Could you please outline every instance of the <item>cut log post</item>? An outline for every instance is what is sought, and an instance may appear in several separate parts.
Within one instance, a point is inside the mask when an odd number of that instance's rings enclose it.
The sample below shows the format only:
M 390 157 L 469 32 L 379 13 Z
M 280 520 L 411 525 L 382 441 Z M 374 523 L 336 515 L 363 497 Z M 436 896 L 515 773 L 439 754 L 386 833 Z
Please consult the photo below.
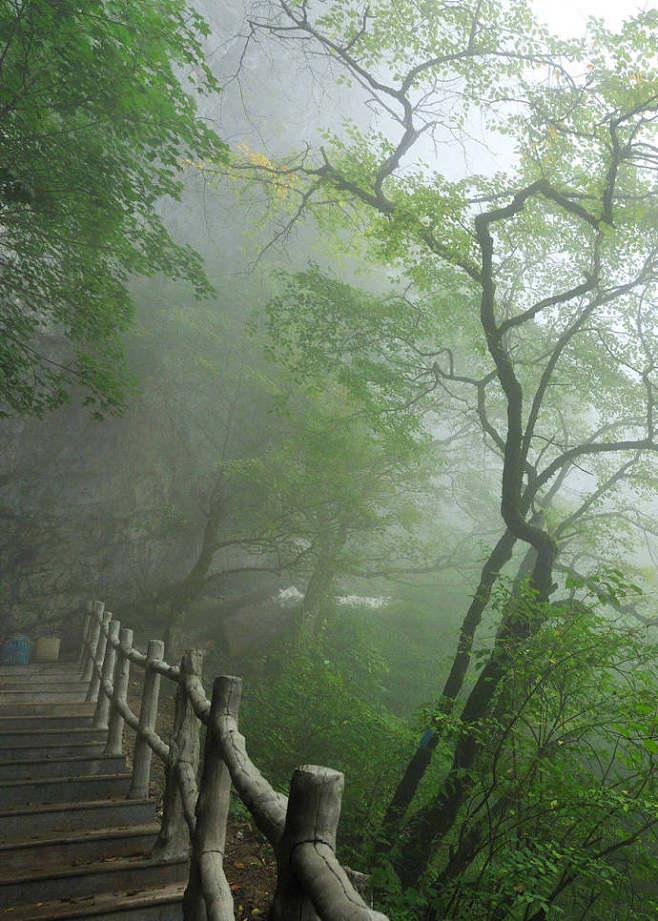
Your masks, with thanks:
M 93 615 L 93 602 L 89 601 L 87 604 L 87 610 L 84 618 L 82 634 L 82 638 L 77 661 L 81 669 L 84 663 L 84 659 Z
M 221 676 L 214 680 L 211 707 L 204 749 L 203 771 L 196 811 L 197 819 L 192 841 L 192 855 L 189 880 L 183 903 L 183 921 L 234 921 L 233 899 L 223 866 L 231 786 L 231 778 L 223 757 L 220 736 L 220 721 L 223 716 L 230 715 L 237 721 L 241 695 L 241 679 L 230 676 Z
M 295 770 L 292 777 L 284 833 L 280 843 L 277 855 L 278 872 L 277 885 L 271 912 L 273 921 L 320 921 L 319 916 L 292 868 L 291 862 L 292 854 L 298 845 L 308 842 L 323 842 L 334 852 L 344 783 L 343 774 L 332 769 L 311 765 L 305 765 Z
M 230 772 L 235 790 L 251 814 L 257 827 L 276 850 L 284 831 L 287 806 L 287 797 L 275 791 L 253 763 L 247 752 L 245 739 L 238 730 L 237 721 L 230 707 L 219 716 L 220 732 L 223 758 Z M 232 695 L 235 699 L 241 685 L 241 678 L 231 678 Z
M 152 758 L 152 750 L 144 734 L 153 733 L 156 725 L 161 677 L 154 669 L 149 667 L 152 662 L 162 661 L 164 651 L 164 643 L 159 640 L 150 640 L 148 646 L 139 722 L 139 731 L 136 738 L 133 760 L 133 770 L 131 786 L 128 795 L 128 799 L 142 799 L 147 797 L 149 792 L 150 773 Z
M 370 908 L 354 886 L 347 872 L 336 859 L 335 849 L 344 780 L 342 773 L 323 767 L 306 765 L 297 769 L 292 776 L 284 833 L 277 848 L 278 880 L 271 913 L 271 921 L 389 921 L 384 915 Z
M 169 756 L 166 770 L 161 831 L 152 855 L 166 859 L 185 857 L 189 855 L 193 820 L 197 797 L 196 777 L 198 772 L 200 749 L 200 725 L 186 689 L 186 679 L 191 676 L 202 677 L 203 652 L 199 650 L 188 650 L 183 654 L 180 664 L 180 674 L 175 701 L 174 722 L 170 741 Z
M 94 729 L 108 729 L 111 698 L 107 695 L 105 688 L 107 684 L 112 685 L 114 675 L 117 652 L 115 644 L 119 638 L 120 624 L 119 620 L 112 620 L 108 627 L 108 636 L 97 703 L 92 725 Z
M 101 627 L 99 634 L 95 652 L 92 663 L 92 675 L 86 697 L 86 700 L 92 702 L 97 700 L 100 686 L 102 669 L 106 653 L 109 625 L 113 616 L 111 612 L 105 611 L 102 616 Z
M 133 631 L 128 628 L 121 628 L 119 636 L 120 643 L 113 681 L 113 694 L 110 714 L 108 736 L 104 754 L 117 757 L 124 755 L 123 746 L 125 721 L 115 702 L 126 704 L 127 702 L 131 663 L 128 655 L 133 647 Z
M 86 682 L 90 682 L 93 674 L 93 658 L 95 655 L 101 631 L 101 626 L 104 607 L 104 603 L 95 601 L 92 604 L 92 618 L 82 665 L 81 674 L 81 679 Z

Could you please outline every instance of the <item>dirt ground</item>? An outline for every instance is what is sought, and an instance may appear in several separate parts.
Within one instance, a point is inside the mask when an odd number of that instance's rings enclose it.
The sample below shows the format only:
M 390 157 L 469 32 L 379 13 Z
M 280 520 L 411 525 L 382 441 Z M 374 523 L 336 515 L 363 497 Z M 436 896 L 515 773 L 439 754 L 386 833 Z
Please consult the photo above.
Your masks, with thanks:
M 225 865 L 225 870 L 234 898 L 236 921 L 266 916 L 269 910 L 276 882 L 276 867 L 271 848 L 247 820 L 235 818 L 229 821 Z

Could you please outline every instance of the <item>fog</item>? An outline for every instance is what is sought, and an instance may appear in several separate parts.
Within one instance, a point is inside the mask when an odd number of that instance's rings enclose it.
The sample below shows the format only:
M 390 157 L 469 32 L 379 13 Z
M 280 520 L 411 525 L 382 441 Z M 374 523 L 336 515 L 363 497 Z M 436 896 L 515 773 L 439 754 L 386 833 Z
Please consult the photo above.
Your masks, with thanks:
M 120 670 L 108 667 L 95 690 L 91 626 L 104 610 L 133 631 L 136 649 L 164 640 L 164 680 L 155 747 L 150 791 L 164 812 L 153 859 L 192 858 L 190 890 L 172 897 L 171 919 L 321 918 L 397 921 L 649 921 L 658 909 L 656 882 L 656 648 L 658 273 L 658 9 L 631 3 L 383 0 L 369 5 L 350 0 L 108 3 L 98 15 L 74 3 L 56 14 L 42 0 L 0 11 L 3 164 L 0 168 L 0 432 L 0 684 L 0 744 L 14 751 L 15 691 L 8 649 L 30 648 L 38 687 L 37 643 L 59 639 L 61 667 L 89 673 L 78 704 L 99 730 L 99 700 L 115 694 Z M 283 828 L 291 777 L 300 764 L 340 770 L 345 782 L 337 847 L 329 831 L 312 839 L 332 869 L 306 875 Z M 261 779 L 242 750 L 237 725 L 198 734 L 200 712 L 208 723 L 216 676 L 241 676 L 244 689 L 239 728 Z M 228 878 L 200 861 L 202 835 L 213 835 Z M 316 895 L 341 864 L 352 868 L 331 899 Z M 138 725 L 142 675 L 135 667 L 127 699 Z M 137 772 L 140 742 L 119 752 L 126 772 Z M 203 657 L 203 706 L 200 685 L 181 676 Z M 235 787 L 229 792 L 207 793 L 227 770 Z

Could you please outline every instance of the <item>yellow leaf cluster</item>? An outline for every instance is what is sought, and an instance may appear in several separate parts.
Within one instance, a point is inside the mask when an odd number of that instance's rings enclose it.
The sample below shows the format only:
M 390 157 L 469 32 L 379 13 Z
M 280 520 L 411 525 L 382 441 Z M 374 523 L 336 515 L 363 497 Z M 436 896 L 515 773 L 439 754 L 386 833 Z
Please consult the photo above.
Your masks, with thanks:
M 256 169 L 260 169 L 269 172 L 272 176 L 271 188 L 274 196 L 281 201 L 287 200 L 296 185 L 296 178 L 294 174 L 284 168 L 273 163 L 267 155 L 260 151 L 256 151 L 241 143 L 237 148 L 246 161 Z

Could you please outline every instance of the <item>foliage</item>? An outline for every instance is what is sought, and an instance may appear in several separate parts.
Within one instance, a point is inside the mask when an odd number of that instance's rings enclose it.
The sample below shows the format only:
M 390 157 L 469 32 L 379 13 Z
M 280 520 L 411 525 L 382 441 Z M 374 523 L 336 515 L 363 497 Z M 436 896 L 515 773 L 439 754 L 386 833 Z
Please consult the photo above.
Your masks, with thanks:
M 321 398 L 300 402 L 293 408 L 289 401 L 280 425 L 285 438 L 257 463 L 261 473 L 253 471 L 269 488 L 270 500 L 297 517 L 298 522 L 294 529 L 295 538 L 313 541 L 332 530 L 340 532 L 341 540 L 371 532 L 382 535 L 394 524 L 411 533 L 419 515 L 414 499 L 422 493 L 433 467 L 423 450 L 413 450 L 391 438 L 379 436 L 355 413 L 354 403 L 325 390 Z
M 302 383 L 307 369 L 337 363 L 342 382 L 365 397 L 397 401 L 405 434 L 433 425 L 434 397 L 445 394 L 467 422 L 476 418 L 486 443 L 500 460 L 500 509 L 505 529 L 484 564 L 478 588 L 465 615 L 454 660 L 441 700 L 450 717 L 467 679 L 475 635 L 495 583 L 517 540 L 529 546 L 527 562 L 535 602 L 545 605 L 556 587 L 554 572 L 559 554 L 582 527 L 637 461 L 655 457 L 656 296 L 658 292 L 655 171 L 658 70 L 655 10 L 628 19 L 617 36 L 593 21 L 581 42 L 561 43 L 536 26 L 525 4 L 514 2 L 460 2 L 424 10 L 421 24 L 416 3 L 383 2 L 371 7 L 344 0 L 314 5 L 275 0 L 257 6 L 251 27 L 288 45 L 295 40 L 337 65 L 360 88 L 375 115 L 366 132 L 352 125 L 274 166 L 236 158 L 233 172 L 268 189 L 273 210 L 281 212 L 288 231 L 307 214 L 349 246 L 357 234 L 363 254 L 407 282 L 404 294 L 385 299 L 383 336 L 368 319 L 382 305 L 366 295 L 346 295 L 343 286 L 313 270 L 293 279 L 270 315 L 289 317 L 281 338 L 285 360 L 295 367 Z M 517 601 L 512 598 L 461 708 L 461 727 L 450 739 L 452 762 L 435 797 L 409 821 L 396 869 L 406 890 L 417 886 L 451 836 L 474 787 L 488 738 L 478 728 L 492 716 L 512 665 L 508 641 L 532 644 L 543 619 L 518 617 Z M 497 143 L 506 134 L 513 139 L 514 155 L 504 172 L 452 178 L 439 159 L 428 166 L 423 139 L 469 145 L 468 124 L 475 104 L 483 118 L 485 139 Z M 441 735 L 437 729 L 426 752 L 421 743 L 407 767 L 385 818 L 388 836 L 402 819 Z M 554 515 L 582 460 L 622 456 L 622 462 L 608 474 L 599 467 L 596 483 L 574 511 Z M 463 324 L 462 353 L 455 357 L 455 332 Z M 423 418 L 404 414 L 418 401 Z M 278 191 L 284 183 L 289 191 L 282 208 Z M 391 301 L 402 306 L 390 325 Z M 453 316 L 439 306 L 452 300 Z
M 205 595 L 218 596 L 229 577 L 261 571 L 312 586 L 307 600 L 318 608 L 313 619 L 320 619 L 322 604 L 345 587 L 383 567 L 413 567 L 433 562 L 440 549 L 428 526 L 432 513 L 427 502 L 438 467 L 429 439 L 420 434 L 410 438 L 397 427 L 380 425 L 358 392 L 351 392 L 339 378 L 338 368 L 315 367 L 301 386 L 293 368 L 282 356 L 283 347 L 272 324 L 260 324 L 263 315 L 249 286 L 219 285 L 215 301 L 190 306 L 179 289 L 141 282 L 139 296 L 144 301 L 129 352 L 148 388 L 151 411 L 161 419 L 162 434 L 169 434 L 159 453 L 162 462 L 175 479 L 169 506 L 148 510 L 151 536 L 173 534 L 185 527 L 193 559 L 181 600 L 181 576 L 168 570 L 165 585 L 156 586 L 150 574 L 141 590 L 164 613 L 173 593 L 184 608 Z M 252 317 L 249 336 L 244 329 L 244 314 Z
M 358 616 L 351 616 L 343 609 L 334 609 L 330 620 L 321 633 L 303 644 L 285 642 L 269 659 L 266 673 L 258 687 L 243 703 L 241 719 L 253 758 L 269 779 L 282 789 L 286 789 L 293 769 L 303 763 L 326 764 L 346 774 L 340 842 L 344 861 L 362 863 L 364 851 L 381 818 L 381 812 L 404 753 L 412 740 L 408 728 L 381 705 L 381 685 L 385 678 L 385 663 L 374 651 Z
M 475 785 L 448 840 L 445 855 L 436 855 L 424 890 L 435 917 L 467 919 L 578 917 L 591 899 L 598 917 L 649 918 L 658 903 L 647 882 L 655 878 L 656 862 L 654 847 L 658 813 L 656 718 L 658 682 L 656 650 L 642 631 L 632 630 L 600 609 L 597 595 L 581 597 L 580 601 L 538 606 L 532 594 L 522 590 L 515 598 L 517 617 L 540 620 L 531 642 L 506 650 L 512 660 L 500 685 L 492 711 L 470 730 L 485 742 L 474 772 Z M 614 571 L 608 579 L 615 592 L 633 591 Z M 510 592 L 499 588 L 495 604 L 509 607 Z M 442 744 L 449 750 L 452 736 L 461 730 L 455 722 Z M 622 904 L 628 904 L 627 914 L 620 913 Z
M 0 5 L 0 123 L 2 127 L 2 167 L 0 171 L 0 220 L 3 226 L 0 331 L 0 412 L 39 414 L 62 403 L 77 385 L 95 412 L 116 411 L 123 403 L 127 382 L 122 360 L 121 334 L 127 327 L 133 311 L 128 285 L 131 276 L 161 273 L 190 282 L 200 296 L 210 291 L 199 258 L 191 249 L 172 240 L 157 210 L 162 197 L 180 198 L 182 157 L 189 156 L 224 158 L 224 145 L 198 116 L 192 94 L 214 91 L 217 86 L 204 62 L 201 42 L 208 28 L 184 0 L 86 2 L 35 0 L 4 0 Z
M 428 298 L 416 300 L 394 291 L 383 295 L 364 291 L 321 272 L 316 265 L 303 271 L 290 276 L 279 273 L 279 289 L 268 305 L 267 315 L 272 354 L 304 389 L 318 391 L 325 376 L 329 373 L 358 403 L 371 425 L 417 441 L 427 437 L 428 415 L 431 422 L 440 380 L 437 369 L 438 361 L 448 361 L 455 317 L 459 317 L 459 330 L 454 332 L 454 338 L 471 343 L 478 330 L 468 319 L 473 307 L 469 293 L 449 269 L 441 275 L 442 285 Z M 444 401 L 447 395 L 444 390 L 440 395 Z
M 280 161 L 242 145 L 231 164 L 232 175 L 264 185 L 286 236 L 308 213 L 343 246 L 386 268 L 377 292 L 360 290 L 316 266 L 279 277 L 265 320 L 267 367 L 252 342 L 247 362 L 250 397 L 258 392 L 261 438 L 247 439 L 243 403 L 221 394 L 226 413 L 217 414 L 212 392 L 243 379 L 217 359 L 225 332 L 208 315 L 171 317 L 186 345 L 161 367 L 192 376 L 194 393 L 180 402 L 180 431 L 197 439 L 188 452 L 205 463 L 204 543 L 181 606 L 228 574 L 261 569 L 303 580 L 306 590 L 300 619 L 314 622 L 280 647 L 244 710 L 255 761 L 283 788 L 294 765 L 312 759 L 347 772 L 343 853 L 364 865 L 374 854 L 377 888 L 394 920 L 532 921 L 592 917 L 644 918 L 655 915 L 656 741 L 656 649 L 626 621 L 638 593 L 621 561 L 647 523 L 629 505 L 655 496 L 658 238 L 655 178 L 658 69 L 655 59 L 656 15 L 643 12 L 614 35 L 594 20 L 582 42 L 560 43 L 535 24 L 526 4 L 515 0 L 471 0 L 419 6 L 410 0 L 299 2 L 259 2 L 249 30 L 319 51 L 343 68 L 343 79 L 365 89 L 375 116 L 368 131 L 348 122 L 343 131 Z M 389 638 L 362 611 L 349 618 L 335 603 L 335 594 L 366 579 L 424 575 L 434 578 L 421 605 L 410 595 L 397 601 Z M 428 165 L 429 143 L 468 145 L 474 115 L 482 115 L 484 141 L 510 139 L 515 151 L 505 171 L 455 178 L 439 156 Z M 441 569 L 465 569 L 482 555 L 484 563 L 455 647 Z M 176 150 L 159 181 L 163 192 L 182 159 L 205 171 L 226 172 L 224 152 L 210 136 L 189 136 L 188 151 Z M 417 759 L 421 766 L 398 821 L 397 847 L 380 831 L 398 779 Z M 445 651 L 452 654 L 445 687 L 420 713 L 422 737 L 400 718 L 431 677 L 442 679 Z M 529 550 L 511 589 L 500 578 L 517 541 Z M 491 535 L 491 476 L 496 474 L 505 531 Z M 202 414 L 215 446 L 197 452 Z M 197 272 L 175 248 L 173 275 Z M 172 532 L 184 518 L 168 505 L 165 516 Z M 402 625 L 416 634 L 406 650 L 399 650 Z M 390 694 L 414 668 L 400 701 Z M 239 448 L 227 447 L 238 415 Z M 433 599 L 433 625 L 422 616 Z

